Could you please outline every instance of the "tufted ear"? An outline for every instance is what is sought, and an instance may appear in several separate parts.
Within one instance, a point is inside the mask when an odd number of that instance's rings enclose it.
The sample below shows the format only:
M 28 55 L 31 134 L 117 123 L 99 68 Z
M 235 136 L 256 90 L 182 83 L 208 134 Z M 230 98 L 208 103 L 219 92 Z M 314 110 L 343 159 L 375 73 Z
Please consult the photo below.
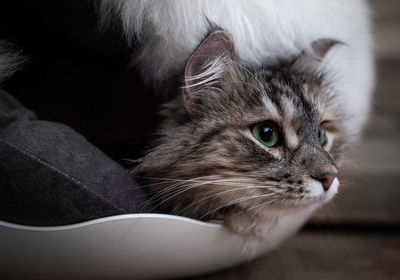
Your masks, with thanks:
M 213 32 L 203 40 L 187 61 L 185 68 L 185 78 L 182 93 L 183 102 L 186 109 L 190 112 L 196 111 L 196 104 L 202 103 L 200 99 L 204 89 L 215 89 L 219 87 L 224 73 L 232 62 L 236 60 L 236 54 L 234 45 L 229 35 L 224 31 L 218 30 Z
M 320 39 L 311 43 L 311 47 L 305 50 L 296 58 L 291 67 L 291 69 L 299 72 L 314 73 L 317 71 L 323 59 L 330 49 L 335 46 L 339 44 L 344 44 L 339 41 L 331 39 Z

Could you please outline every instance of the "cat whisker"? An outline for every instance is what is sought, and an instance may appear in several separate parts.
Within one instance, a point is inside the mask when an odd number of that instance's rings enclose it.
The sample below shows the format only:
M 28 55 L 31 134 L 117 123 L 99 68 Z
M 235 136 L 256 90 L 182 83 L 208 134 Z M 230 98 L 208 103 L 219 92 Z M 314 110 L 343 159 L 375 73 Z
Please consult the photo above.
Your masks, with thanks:
M 201 203 L 201 202 L 209 199 L 215 197 L 231 192 L 243 190 L 248 189 L 268 189 L 268 187 L 266 186 L 246 186 L 248 187 L 244 187 L 227 190 L 210 195 L 205 197 L 190 204 L 177 213 L 177 215 L 184 213 L 184 211 L 192 207 L 197 204 Z
M 177 191 L 173 192 L 171 192 L 169 196 L 163 197 L 159 197 L 153 201 L 160 201 L 161 199 L 164 200 L 160 202 L 156 207 L 159 206 L 164 203 L 176 196 L 181 195 L 186 192 L 194 188 L 200 187 L 203 186 L 211 184 L 209 183 L 211 182 L 206 182 L 202 184 L 193 185 L 189 187 L 185 185 L 185 186 L 182 187 L 185 189 L 178 189 Z M 227 184 L 223 184 L 219 183 L 214 185 L 222 187 L 225 186 L 231 187 L 233 186 L 237 186 L 241 187 L 244 185 L 242 184 L 233 184 L 231 183 Z M 247 186 L 244 188 L 255 188 L 262 189 L 260 188 L 268 189 L 268 187 L 266 186 Z M 238 190 L 238 188 L 231 190 Z
M 200 220 L 204 218 L 213 213 L 217 212 L 217 211 L 229 206 L 236 204 L 240 202 L 248 201 L 249 200 L 254 199 L 267 197 L 275 195 L 275 193 L 271 193 L 267 194 L 264 194 L 252 196 L 242 197 L 242 198 L 231 201 L 228 203 L 218 207 L 212 210 L 207 212 L 198 218 L 200 219 Z
M 156 177 L 140 176 L 138 175 L 135 177 L 140 178 L 152 180 L 160 180 L 165 182 L 165 181 L 184 182 L 202 182 L 203 179 L 210 178 L 215 178 L 215 175 L 211 175 L 196 177 L 189 179 L 182 179 L 170 178 Z M 220 179 L 223 180 L 249 180 L 245 178 L 230 178 L 228 179 Z
M 232 215 L 237 215 L 242 213 L 245 212 L 250 211 L 254 209 L 263 207 L 264 206 L 272 203 L 277 201 L 281 201 L 282 199 L 283 198 L 279 197 L 273 200 L 267 201 L 251 207 L 250 208 L 246 208 L 241 211 L 238 212 Z
M 228 179 L 221 179 L 212 181 L 208 181 L 192 180 L 183 180 L 183 182 L 176 184 L 162 190 L 154 195 L 148 202 L 147 207 L 151 203 L 153 203 L 162 199 L 164 200 L 162 202 L 153 207 L 153 209 L 157 207 L 175 197 L 185 192 L 193 189 L 199 187 L 207 185 L 226 186 L 243 186 L 243 184 L 238 184 L 238 181 L 249 181 L 248 179 L 238 178 L 232 178 Z M 170 192 L 170 195 L 166 197 L 160 197 L 164 194 Z M 194 181 L 197 184 L 193 184 Z M 189 185 L 186 183 L 191 183 Z
M 233 187 L 237 186 L 242 188 L 243 184 L 239 183 L 235 180 L 231 182 L 231 181 L 227 179 L 225 180 L 207 181 L 195 184 L 187 185 L 183 185 L 175 186 L 176 190 L 171 192 L 171 194 L 174 197 L 186 191 L 202 186 L 210 185 L 223 186 Z M 258 185 L 253 187 L 262 188 L 267 188 L 267 189 L 271 186 L 260 186 Z M 155 194 L 158 196 L 163 194 L 171 190 L 171 187 L 170 189 L 164 192 L 162 191 L 159 195 Z

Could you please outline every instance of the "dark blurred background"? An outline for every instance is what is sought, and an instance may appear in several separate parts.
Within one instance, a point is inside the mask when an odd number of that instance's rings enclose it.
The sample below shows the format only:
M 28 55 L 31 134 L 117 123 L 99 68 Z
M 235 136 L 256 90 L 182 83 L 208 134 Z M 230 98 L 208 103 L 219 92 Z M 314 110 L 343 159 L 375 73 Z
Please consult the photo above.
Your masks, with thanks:
M 23 69 L 3 84 L 4 89 L 19 99 L 23 104 L 37 113 L 40 119 L 60 122 L 70 126 L 82 134 L 91 142 L 120 163 L 125 164 L 124 159 L 135 158 L 140 154 L 159 121 L 157 110 L 161 101 L 150 91 L 146 91 L 135 67 L 129 67 L 131 54 L 135 51 L 135 45 L 128 46 L 117 23 L 108 29 L 100 31 L 97 23 L 98 19 L 94 5 L 95 1 L 49 0 L 34 1 L 26 0 L 1 0 L 0 5 L 0 38 L 16 45 L 28 59 Z
M 377 84 L 370 121 L 366 128 L 363 141 L 353 148 L 341 172 L 341 184 L 340 193 L 334 201 L 318 212 L 302 231 L 277 250 L 255 261 L 215 274 L 199 277 L 200 279 L 400 279 L 400 2 L 396 0 L 377 1 L 371 2 L 375 27 L 374 32 L 377 69 Z M 117 25 L 102 32 L 98 31 L 95 9 L 88 1 L 59 0 L 55 1 L 29 1 L 1 0 L 0 5 L 0 38 L 5 39 L 21 47 L 28 60 L 23 69 L 4 84 L 4 88 L 37 113 L 41 119 L 59 121 L 72 127 L 118 162 L 125 164 L 124 158 L 137 158 L 160 120 L 156 110 L 162 101 L 152 92 L 145 89 L 138 75 L 138 69 L 129 68 L 130 55 L 136 47 L 127 45 Z

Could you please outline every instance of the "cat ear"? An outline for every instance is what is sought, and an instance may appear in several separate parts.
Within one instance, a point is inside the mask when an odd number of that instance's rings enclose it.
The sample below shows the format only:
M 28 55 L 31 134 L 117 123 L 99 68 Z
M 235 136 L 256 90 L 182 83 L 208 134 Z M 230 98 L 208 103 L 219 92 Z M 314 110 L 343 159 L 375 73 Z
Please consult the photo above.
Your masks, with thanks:
M 308 49 L 303 51 L 300 56 L 296 58 L 291 67 L 291 69 L 300 72 L 311 73 L 309 74 L 315 73 L 318 69 L 323 59 L 330 49 L 335 46 L 343 43 L 339 41 L 331 39 L 320 39 L 311 43 L 311 47 Z
M 236 53 L 234 45 L 229 35 L 225 32 L 221 30 L 217 30 L 204 39 L 191 56 L 186 63 L 184 75 L 185 75 L 184 85 L 182 93 L 184 105 L 189 112 L 194 111 L 196 106 L 200 101 L 201 94 L 198 93 L 205 88 L 214 89 L 218 88 L 222 79 L 222 75 L 226 71 L 229 64 L 236 60 Z

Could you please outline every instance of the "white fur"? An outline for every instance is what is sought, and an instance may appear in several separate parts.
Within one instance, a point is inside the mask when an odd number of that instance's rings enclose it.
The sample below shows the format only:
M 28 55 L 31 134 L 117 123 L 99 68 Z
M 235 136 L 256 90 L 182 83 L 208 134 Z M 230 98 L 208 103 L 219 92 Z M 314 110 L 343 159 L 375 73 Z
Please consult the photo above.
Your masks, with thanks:
M 290 126 L 285 128 L 285 132 L 287 145 L 291 150 L 294 150 L 298 147 L 299 143 L 299 139 L 293 127 Z
M 274 103 L 269 99 L 267 93 L 266 94 L 264 88 L 263 90 L 262 101 L 266 110 L 271 117 L 271 119 L 272 119 L 278 122 L 281 118 L 278 109 Z
M 295 118 L 296 114 L 296 109 L 292 101 L 288 98 L 284 96 L 280 96 L 282 97 L 280 98 L 282 107 L 284 114 L 285 119 L 289 120 L 287 121 L 291 121 Z
M 195 75 L 191 76 L 184 76 L 185 82 L 185 89 L 189 90 L 206 85 L 209 87 L 211 87 L 217 83 L 220 79 L 223 72 L 226 67 L 226 61 L 225 63 L 226 58 L 222 56 L 219 56 L 214 59 L 209 61 L 204 65 L 199 73 Z
M 332 183 L 330 187 L 327 191 L 324 190 L 321 183 L 315 180 L 313 180 L 309 181 L 307 185 L 307 189 L 309 192 L 308 196 L 311 198 L 317 198 L 321 200 L 320 202 L 327 202 L 332 199 L 337 192 L 339 186 L 339 182 L 338 178 L 335 178 Z
M 283 123 L 286 139 L 287 145 L 290 149 L 294 150 L 299 144 L 299 139 L 294 128 L 291 124 L 296 115 L 296 109 L 292 101 L 288 98 L 284 96 L 281 96 L 281 103 L 283 111 L 284 125 Z
M 334 48 L 330 53 L 323 66 L 336 75 L 334 85 L 342 94 L 345 113 L 351 114 L 353 121 L 348 123 L 348 129 L 357 134 L 365 120 L 369 109 L 369 99 L 373 84 L 373 62 L 371 52 L 369 13 L 368 8 L 363 0 L 278 0 L 128 0 L 102 0 L 101 7 L 104 22 L 109 22 L 111 14 L 116 13 L 121 20 L 128 41 L 132 41 L 135 37 L 140 39 L 143 47 L 141 53 L 133 59 L 142 70 L 146 80 L 152 83 L 159 83 L 166 80 L 178 71 L 182 71 L 185 61 L 206 34 L 208 28 L 205 17 L 229 32 L 233 39 L 241 62 L 248 67 L 252 67 L 274 63 L 280 58 L 295 55 L 308 48 L 313 41 L 322 38 L 332 38 L 347 44 Z

